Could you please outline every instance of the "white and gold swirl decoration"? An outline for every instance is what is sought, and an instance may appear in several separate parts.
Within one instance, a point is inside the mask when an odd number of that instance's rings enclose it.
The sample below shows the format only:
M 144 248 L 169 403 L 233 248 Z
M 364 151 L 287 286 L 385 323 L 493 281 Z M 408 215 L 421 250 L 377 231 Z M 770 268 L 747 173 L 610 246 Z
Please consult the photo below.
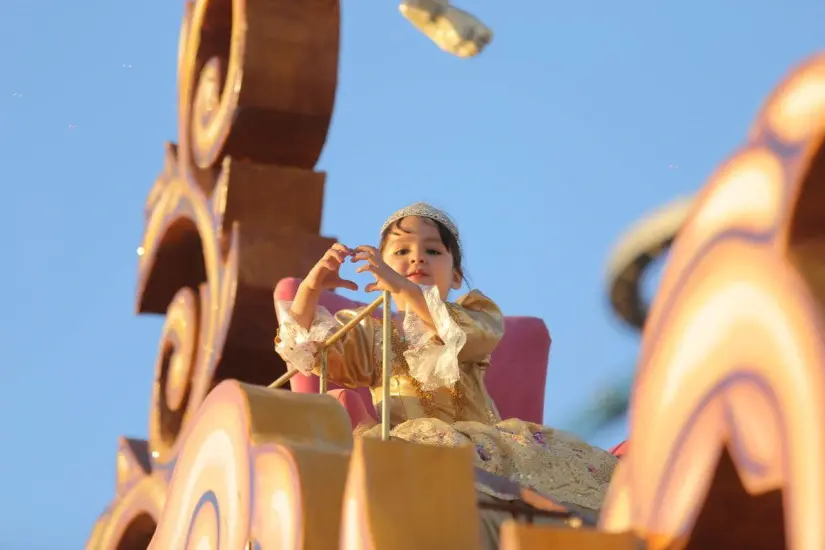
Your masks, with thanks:
M 786 544 L 790 550 L 825 548 L 825 529 L 820 516 L 825 507 L 825 429 L 825 198 L 825 55 L 819 55 L 794 72 L 769 99 L 743 147 L 719 169 L 697 199 L 673 247 L 644 331 L 639 370 L 632 395 L 630 447 L 617 469 L 602 517 L 602 528 L 613 532 L 634 531 L 655 548 L 707 547 L 760 549 Z M 785 500 L 774 499 L 772 511 L 757 521 L 718 510 L 723 501 L 731 508 L 757 513 L 753 501 L 768 507 L 768 495 L 781 493 Z M 733 486 L 741 481 L 743 495 L 732 501 Z M 719 464 L 732 460 L 731 472 Z
M 568 530 L 508 522 L 501 530 L 501 550 L 535 550 L 554 547 L 670 550 L 723 548 L 757 550 L 809 550 L 825 548 L 825 526 L 820 519 L 825 506 L 825 306 L 825 55 L 818 55 L 793 72 L 768 99 L 743 147 L 715 173 L 692 203 L 680 203 L 662 223 L 666 234 L 678 233 L 645 326 L 639 368 L 632 394 L 629 445 L 615 472 L 597 530 Z M 659 253 L 654 245 L 645 254 Z
M 319 547 L 332 548 L 338 541 L 341 501 L 347 464 L 352 443 L 349 421 L 345 411 L 332 397 L 272 390 L 227 380 L 210 393 L 198 414 L 183 436 L 184 442 L 169 483 L 167 501 L 150 546 L 150 550 L 238 550 L 250 547 L 278 550 L 294 550 Z
M 122 548 L 126 550 L 141 548 L 146 548 L 150 541 L 165 503 L 166 495 L 166 482 L 160 477 L 151 475 L 146 442 L 121 438 L 116 458 L 116 491 L 117 497 L 110 507 L 104 512 L 96 523 L 86 547 L 90 549 L 107 549 Z

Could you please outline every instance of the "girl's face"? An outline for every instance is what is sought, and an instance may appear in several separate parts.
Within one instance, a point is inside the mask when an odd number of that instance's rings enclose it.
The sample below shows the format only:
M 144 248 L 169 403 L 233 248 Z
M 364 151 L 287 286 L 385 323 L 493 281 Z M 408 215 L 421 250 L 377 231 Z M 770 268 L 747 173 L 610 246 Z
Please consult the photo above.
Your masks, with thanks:
M 443 301 L 447 298 L 450 289 L 459 289 L 462 281 L 460 273 L 453 266 L 453 256 L 442 241 L 436 224 L 431 220 L 414 216 L 410 216 L 402 219 L 398 225 L 391 228 L 382 251 L 382 257 L 385 263 L 398 273 L 419 285 L 436 286 Z

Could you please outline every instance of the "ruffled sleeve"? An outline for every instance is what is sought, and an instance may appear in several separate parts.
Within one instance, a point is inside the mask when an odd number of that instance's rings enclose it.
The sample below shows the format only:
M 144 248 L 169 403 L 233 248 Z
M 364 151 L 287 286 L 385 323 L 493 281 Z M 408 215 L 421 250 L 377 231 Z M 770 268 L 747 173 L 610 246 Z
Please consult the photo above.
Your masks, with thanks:
M 320 375 L 320 359 L 323 342 L 332 335 L 358 313 L 348 310 L 339 311 L 334 317 L 325 307 L 318 306 L 309 329 L 304 328 L 296 323 L 290 313 L 291 302 L 276 300 L 275 304 L 279 321 L 278 333 L 275 339 L 275 351 L 293 368 L 306 375 Z M 368 316 L 334 344 L 327 349 L 327 377 L 328 381 L 344 387 L 369 386 L 373 384 L 375 375 L 373 346 L 375 342 L 375 320 Z
M 435 326 L 434 332 L 413 312 L 407 312 L 404 321 L 404 329 L 409 349 L 404 354 L 411 376 L 419 382 L 424 390 L 430 391 L 440 387 L 453 387 L 460 377 L 460 363 L 481 363 L 489 361 L 489 356 L 504 334 L 504 318 L 498 306 L 479 291 L 474 290 L 458 299 L 455 304 L 442 301 L 436 287 L 422 287 L 431 318 Z
M 478 290 L 473 290 L 458 299 L 455 304 L 447 304 L 452 319 L 467 336 L 467 341 L 460 351 L 458 358 L 459 362 L 489 362 L 490 355 L 504 336 L 504 315 L 498 306 L 489 298 Z

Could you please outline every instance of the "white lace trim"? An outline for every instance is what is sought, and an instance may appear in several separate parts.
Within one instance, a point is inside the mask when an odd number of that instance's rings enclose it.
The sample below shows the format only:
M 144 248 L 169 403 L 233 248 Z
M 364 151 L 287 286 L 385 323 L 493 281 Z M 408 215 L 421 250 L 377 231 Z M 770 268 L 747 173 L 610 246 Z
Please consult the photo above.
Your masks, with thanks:
M 316 356 L 320 350 L 320 346 L 338 327 L 338 323 L 330 312 L 325 308 L 319 305 L 316 309 L 310 328 L 306 329 L 299 325 L 290 314 L 291 301 L 276 300 L 275 305 L 279 321 L 279 340 L 276 344 L 275 351 L 293 368 L 306 375 L 311 374 L 313 368 L 316 364 Z
M 405 312 L 403 326 L 408 348 L 404 353 L 410 375 L 421 384 L 424 391 L 431 391 L 441 387 L 452 388 L 458 382 L 460 373 L 458 355 L 466 342 L 467 336 L 456 321 L 450 316 L 447 306 L 441 298 L 437 287 L 421 286 L 431 318 L 435 326 L 436 334 L 412 311 Z M 437 334 L 440 342 L 434 339 Z

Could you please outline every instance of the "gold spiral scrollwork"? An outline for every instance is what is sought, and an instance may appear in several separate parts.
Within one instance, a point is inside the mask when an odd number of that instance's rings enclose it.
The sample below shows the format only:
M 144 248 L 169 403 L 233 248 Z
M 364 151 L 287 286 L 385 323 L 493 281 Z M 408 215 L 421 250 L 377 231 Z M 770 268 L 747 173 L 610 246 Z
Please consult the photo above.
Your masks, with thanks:
M 182 96 L 180 86 L 183 82 L 184 69 L 186 66 L 184 62 L 184 55 L 186 54 L 187 44 L 195 2 L 194 0 L 185 0 L 184 5 L 184 9 L 178 42 L 177 61 L 177 80 L 179 87 L 178 99 L 180 100 Z
M 337 80 L 339 29 L 339 9 L 337 0 L 307 3 L 297 10 L 292 0 L 197 0 L 187 11 L 179 47 L 179 128 L 181 145 L 186 147 L 184 159 L 200 169 L 212 168 L 225 154 L 262 163 L 311 168 L 315 165 L 323 147 L 331 118 Z
M 232 95 L 229 91 L 222 94 L 222 60 L 218 57 L 214 57 L 206 62 L 200 74 L 199 82 L 193 103 L 192 130 L 192 149 L 195 162 L 200 168 L 209 168 L 219 157 L 220 153 L 227 138 L 231 119 L 226 113 L 230 100 L 223 99 Z
M 162 333 L 159 354 L 156 364 L 156 373 L 152 400 L 155 405 L 150 411 L 150 445 L 156 457 L 161 455 L 166 456 L 174 446 L 189 408 L 189 397 L 192 392 L 192 385 L 199 379 L 192 374 L 197 360 L 196 356 L 199 333 L 199 302 L 196 293 L 190 288 L 184 287 L 176 295 L 169 307 Z
M 156 379 L 150 415 L 150 442 L 153 462 L 157 464 L 168 462 L 174 452 L 177 437 L 188 417 L 197 409 L 214 382 L 213 375 L 219 363 L 231 318 L 237 285 L 237 229 L 230 230 L 226 257 L 222 253 L 220 244 L 225 238 L 217 228 L 222 224 L 196 186 L 177 169 L 163 171 L 168 180 L 155 187 L 156 201 L 148 219 L 139 264 L 139 310 L 157 312 L 168 299 L 169 303 L 159 357 L 156 366 Z M 176 293 L 167 298 L 174 288 Z
M 165 483 L 159 478 L 147 476 L 139 480 L 127 490 L 115 504 L 100 517 L 86 546 L 87 550 L 108 550 L 113 549 L 138 550 L 147 546 L 153 534 L 165 502 L 166 494 Z
M 224 228 L 223 210 L 212 208 L 209 192 L 214 185 L 197 169 L 208 166 L 191 166 L 188 160 L 192 155 L 189 125 L 184 123 L 179 128 L 181 147 L 168 146 L 165 166 L 151 192 L 147 208 L 147 221 L 139 261 L 139 311 L 161 312 L 164 303 L 169 303 L 159 357 L 156 366 L 156 378 L 150 413 L 150 442 L 153 463 L 163 464 L 171 460 L 180 433 L 189 417 L 198 407 L 213 384 L 213 375 L 219 363 L 233 308 L 237 282 L 237 230 L 232 227 Z M 193 73 L 199 64 L 197 56 L 202 36 L 206 36 L 207 45 L 221 43 L 214 35 L 224 14 L 209 10 L 210 2 L 187 2 L 179 48 L 180 120 L 189 120 L 190 113 L 200 108 L 208 110 L 208 96 L 203 96 L 199 107 L 191 105 Z M 205 82 L 216 77 L 215 67 L 206 69 Z M 210 58 L 220 59 L 220 52 L 213 49 Z M 206 22 L 212 25 L 212 32 L 201 29 Z
M 186 4 L 179 47 L 179 146 L 167 145 L 165 166 L 152 189 L 146 207 L 146 227 L 139 257 L 138 311 L 167 314 L 169 318 L 157 367 L 157 386 L 153 396 L 150 430 L 153 462 L 158 465 L 171 461 L 178 435 L 216 381 L 215 376 L 224 361 L 232 319 L 239 290 L 240 222 L 270 237 L 279 235 L 280 225 L 297 226 L 288 216 L 275 217 L 255 204 L 278 196 L 259 174 L 294 177 L 297 172 L 279 171 L 241 159 L 282 161 L 291 166 L 311 166 L 320 154 L 331 114 L 337 62 L 338 2 L 310 3 L 298 10 L 288 0 L 200 0 Z M 245 305 L 269 293 L 280 270 L 259 261 L 246 268 Z M 273 58 L 272 48 L 279 46 L 311 51 L 321 63 L 295 66 L 289 55 Z M 298 37 L 280 37 L 265 26 L 265 21 L 286 33 L 292 23 L 307 26 Z M 310 215 L 294 213 L 307 232 L 316 231 Z M 326 240 L 313 235 L 310 248 L 328 247 Z M 285 135 L 297 122 L 299 131 L 286 140 Z M 247 229 L 247 242 L 262 243 Z M 306 181 L 318 182 L 315 172 L 307 172 Z M 232 185 L 232 181 L 246 178 L 246 185 Z M 287 82 L 297 89 L 284 93 Z M 235 339 L 241 343 L 245 335 L 236 332 Z M 250 362 L 249 352 L 237 353 Z M 303 258 L 294 258 L 292 264 L 304 263 Z M 280 87 L 276 76 L 285 79 Z M 249 254 L 261 252 L 249 247 Z
M 649 306 L 642 292 L 642 288 L 646 273 L 660 259 L 665 256 L 691 208 L 694 199 L 683 197 L 655 210 L 636 223 L 620 237 L 611 253 L 608 264 L 608 295 L 614 312 L 632 328 L 641 331 L 645 323 Z
M 201 0 L 193 4 L 181 33 L 182 41 L 179 72 L 180 78 L 180 90 L 181 142 L 190 145 L 192 158 L 197 168 L 206 169 L 212 167 L 220 158 L 231 132 L 238 107 L 243 71 L 243 60 L 246 37 L 245 4 L 244 0 Z

